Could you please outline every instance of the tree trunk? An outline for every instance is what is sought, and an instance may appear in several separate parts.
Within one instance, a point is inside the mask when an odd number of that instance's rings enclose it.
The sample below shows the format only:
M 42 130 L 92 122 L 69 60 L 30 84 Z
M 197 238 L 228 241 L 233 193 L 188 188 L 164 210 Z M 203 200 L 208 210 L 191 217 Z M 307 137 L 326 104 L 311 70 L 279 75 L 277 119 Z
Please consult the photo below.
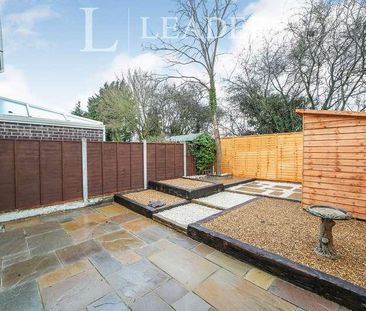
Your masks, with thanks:
M 336 259 L 338 257 L 333 245 L 333 242 L 332 229 L 335 224 L 335 221 L 331 219 L 326 219 L 322 218 L 320 226 L 320 232 L 319 243 L 318 245 L 315 249 L 315 253 L 320 256 L 327 257 L 332 259 Z
M 221 159 L 222 161 L 221 152 L 221 147 L 220 136 L 218 120 L 217 115 L 217 98 L 214 77 L 211 77 L 210 80 L 209 98 L 209 102 L 212 118 L 213 130 L 216 147 L 216 174 L 220 175 L 222 173 L 221 166 Z

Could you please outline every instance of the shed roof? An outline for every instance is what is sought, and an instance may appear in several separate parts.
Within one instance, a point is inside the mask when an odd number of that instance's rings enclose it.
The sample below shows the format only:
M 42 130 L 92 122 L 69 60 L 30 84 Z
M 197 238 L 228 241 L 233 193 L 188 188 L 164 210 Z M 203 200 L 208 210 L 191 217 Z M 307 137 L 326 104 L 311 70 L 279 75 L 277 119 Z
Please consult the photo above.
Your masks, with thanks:
M 11 122 L 31 124 L 48 125 L 82 128 L 100 129 L 104 129 L 104 123 L 86 118 L 85 118 L 39 106 L 15 100 L 0 96 L 0 121 L 7 122 Z
M 319 110 L 301 109 L 296 109 L 296 113 L 300 115 L 323 115 L 340 116 L 359 117 L 366 117 L 366 112 L 356 112 L 344 111 L 324 110 Z

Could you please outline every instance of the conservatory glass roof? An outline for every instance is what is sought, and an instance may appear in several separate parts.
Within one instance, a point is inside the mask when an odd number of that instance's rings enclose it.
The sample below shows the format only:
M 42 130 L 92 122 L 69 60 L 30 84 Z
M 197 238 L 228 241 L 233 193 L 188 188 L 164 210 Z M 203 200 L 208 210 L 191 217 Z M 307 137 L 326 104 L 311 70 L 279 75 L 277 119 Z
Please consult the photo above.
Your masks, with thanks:
M 61 112 L 56 111 L 46 108 L 41 107 L 36 105 L 29 104 L 0 96 L 0 120 L 5 121 L 11 121 L 41 124 L 61 125 L 72 126 L 77 126 L 95 128 L 103 128 L 104 126 L 102 122 L 97 121 Z

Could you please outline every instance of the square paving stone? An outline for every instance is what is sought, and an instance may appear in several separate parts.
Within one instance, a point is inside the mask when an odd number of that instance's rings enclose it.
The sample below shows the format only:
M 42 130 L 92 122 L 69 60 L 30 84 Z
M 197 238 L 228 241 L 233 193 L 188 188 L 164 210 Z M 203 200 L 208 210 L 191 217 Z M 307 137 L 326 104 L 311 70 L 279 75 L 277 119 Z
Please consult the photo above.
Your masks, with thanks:
M 200 243 L 182 234 L 175 234 L 175 233 L 173 234 L 168 236 L 167 239 L 173 243 L 174 243 L 180 246 L 189 250 L 193 248 L 199 244 Z
M 46 255 L 36 256 L 28 260 L 21 262 L 19 262 L 4 269 L 2 275 L 2 287 L 8 287 L 12 286 L 32 280 L 40 276 L 56 269 L 61 266 L 60 265 L 59 261 L 54 253 L 51 253 Z
M 166 302 L 171 305 L 172 304 L 181 298 L 188 293 L 188 290 L 183 287 L 180 283 L 173 279 L 170 279 L 170 280 L 163 284 L 163 285 L 154 291 Z
M 128 266 L 124 266 L 121 270 L 107 276 L 106 278 L 111 285 L 117 292 L 121 296 L 123 300 L 126 304 L 130 305 L 137 299 L 152 291 L 158 287 L 168 279 L 168 276 L 149 262 L 145 260 L 142 260 L 134 264 Z
M 272 294 L 276 295 L 306 310 L 334 310 L 334 311 L 339 309 L 339 305 L 320 296 L 295 286 L 291 284 L 280 279 L 276 279 L 271 286 L 269 290 Z
M 221 311 L 237 311 L 248 310 L 252 311 L 295 310 L 296 307 L 247 281 L 242 276 L 237 276 L 225 270 L 220 269 L 208 278 L 197 287 L 194 292 L 217 309 Z
M 120 215 L 126 213 L 126 208 L 125 208 L 121 206 L 114 205 L 112 204 L 113 205 L 104 206 L 96 209 L 96 211 L 109 218 L 112 217 Z
M 89 311 L 127 311 L 129 310 L 127 306 L 122 302 L 120 297 L 116 294 L 115 293 L 111 293 L 99 299 L 93 303 L 88 306 L 87 309 Z
M 150 243 L 158 241 L 166 237 L 170 234 L 171 234 L 168 230 L 163 227 L 156 225 L 152 226 L 149 226 L 146 230 L 142 230 L 137 232 L 136 235 L 137 236 L 148 243 Z
M 23 230 L 19 229 L 7 232 L 0 233 L 0 258 L 17 254 L 17 253 L 26 252 L 28 249 L 26 242 L 25 237 Z
M 82 272 L 94 269 L 90 262 L 87 260 L 82 260 L 66 266 L 60 269 L 54 271 L 41 277 L 38 282 L 41 288 L 45 288 L 53 285 L 61 281 L 70 277 L 78 274 Z
M 26 236 L 36 235 L 44 233 L 51 231 L 55 231 L 56 230 L 61 229 L 61 225 L 59 223 L 55 222 L 51 222 L 47 223 L 44 223 L 33 226 L 28 227 L 24 228 L 24 229 Z
M 16 287 L 0 292 L 0 306 L 1 310 L 8 311 L 38 311 L 43 310 L 41 299 L 36 281 L 32 281 Z
M 237 189 L 237 190 L 250 193 L 262 193 L 266 191 L 262 189 L 252 188 L 245 186 L 243 187 L 241 187 Z
M 101 275 L 105 276 L 117 271 L 121 269 L 122 268 L 122 264 L 111 256 L 110 254 L 104 251 L 91 255 L 90 260 L 93 265 L 94 265 Z
M 154 254 L 148 258 L 149 260 L 184 285 L 187 289 L 192 289 L 194 288 L 211 274 L 219 268 L 218 266 L 194 253 L 187 250 L 179 246 L 175 246 Z
M 192 311 L 190 310 L 199 311 L 207 311 L 209 310 L 211 306 L 202 299 L 193 293 L 191 291 L 179 300 L 172 305 L 175 310 L 178 311 Z
M 252 268 L 245 276 L 245 279 L 266 290 L 267 290 L 274 281 L 275 279 L 275 277 L 263 271 L 256 268 Z
M 134 311 L 147 311 L 145 310 L 154 311 L 173 311 L 173 309 L 160 298 L 160 297 L 153 293 L 150 293 L 139 299 L 131 305 L 131 309 Z
M 131 250 L 124 250 L 122 251 L 117 253 L 113 253 L 113 257 L 114 257 L 120 262 L 124 265 L 129 265 L 139 261 L 142 257 L 135 252 Z
M 118 231 L 104 235 L 98 238 L 97 239 L 106 250 L 113 253 L 122 251 L 123 250 L 131 248 L 136 248 L 141 246 L 145 244 L 144 242 L 126 231 L 124 230 L 120 230 L 122 231 Z
M 138 218 L 140 219 L 133 220 L 124 224 L 123 225 L 124 228 L 129 231 L 136 232 L 138 231 L 147 229 L 150 225 L 151 226 L 156 224 L 151 220 L 144 218 Z
M 100 275 L 99 273 L 95 271 L 86 271 L 66 279 L 49 287 L 41 289 L 41 293 L 46 310 L 57 310 L 62 311 L 79 310 L 88 306 L 88 305 L 101 298 L 112 291 L 111 287 L 107 283 Z
M 201 243 L 200 244 L 193 248 L 192 251 L 203 257 L 205 257 L 210 254 L 214 252 L 216 250 L 211 247 L 205 244 Z
M 231 272 L 237 275 L 242 276 L 246 274 L 252 267 L 251 265 L 245 263 L 231 257 L 219 251 L 215 251 L 210 254 L 206 256 L 206 258 L 218 265 Z
M 75 245 L 67 247 L 57 251 L 56 252 L 57 255 L 64 264 L 69 264 L 77 261 L 86 257 L 90 256 L 103 250 L 95 241 L 91 240 Z
M 245 203 L 255 198 L 254 196 L 229 192 L 226 191 L 218 193 L 205 197 L 196 200 L 197 202 L 201 202 L 210 206 L 215 207 L 222 209 L 228 209 Z
M 60 229 L 60 230 L 53 231 L 33 236 L 27 238 L 28 245 L 31 255 L 37 255 L 50 252 L 50 251 L 62 248 L 70 245 L 73 243 L 71 238 L 66 234 L 64 230 Z

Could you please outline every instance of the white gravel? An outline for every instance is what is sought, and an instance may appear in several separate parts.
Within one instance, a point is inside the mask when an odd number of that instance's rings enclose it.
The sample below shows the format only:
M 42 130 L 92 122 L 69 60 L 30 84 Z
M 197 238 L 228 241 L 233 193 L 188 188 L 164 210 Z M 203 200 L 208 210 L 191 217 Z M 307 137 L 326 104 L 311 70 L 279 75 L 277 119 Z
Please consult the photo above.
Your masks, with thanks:
M 225 192 L 222 192 L 205 197 L 195 200 L 199 202 L 205 203 L 213 207 L 221 208 L 222 209 L 226 209 L 231 208 L 238 205 L 243 204 L 255 198 L 255 196 L 248 195 L 229 192 L 223 191 Z
M 182 205 L 162 212 L 155 214 L 158 216 L 162 216 L 167 219 L 169 219 L 185 227 L 189 224 L 194 223 L 215 214 L 216 214 L 222 211 L 218 210 L 197 204 L 193 203 L 188 203 L 190 204 Z

